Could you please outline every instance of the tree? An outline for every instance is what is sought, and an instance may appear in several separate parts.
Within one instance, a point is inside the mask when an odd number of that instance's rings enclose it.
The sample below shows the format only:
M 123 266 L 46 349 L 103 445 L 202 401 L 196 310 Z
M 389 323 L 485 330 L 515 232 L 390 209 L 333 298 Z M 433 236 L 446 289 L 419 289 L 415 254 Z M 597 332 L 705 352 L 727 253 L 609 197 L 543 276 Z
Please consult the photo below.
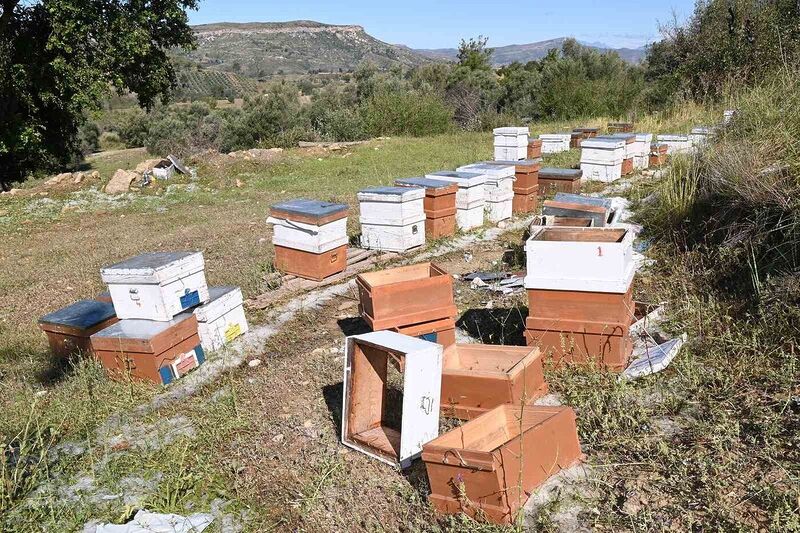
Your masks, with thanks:
M 136 93 L 140 106 L 150 108 L 159 98 L 165 100 L 176 85 L 176 75 L 166 51 L 173 47 L 191 48 L 194 43 L 185 10 L 197 8 L 197 0 L 161 0 L 154 2 L 127 0 L 0 0 L 0 154 L 0 184 L 4 189 L 35 171 L 52 169 L 68 164 L 79 149 L 78 133 L 86 110 L 98 107 L 101 99 L 111 91 Z

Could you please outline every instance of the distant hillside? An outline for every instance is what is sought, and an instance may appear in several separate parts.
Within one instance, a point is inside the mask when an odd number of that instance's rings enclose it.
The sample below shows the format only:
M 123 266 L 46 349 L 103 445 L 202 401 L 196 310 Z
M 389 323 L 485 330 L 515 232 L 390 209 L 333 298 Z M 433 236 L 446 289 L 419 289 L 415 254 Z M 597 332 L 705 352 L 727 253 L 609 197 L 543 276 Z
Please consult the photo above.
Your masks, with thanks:
M 492 57 L 494 65 L 499 67 L 517 61 L 522 63 L 543 58 L 549 50 L 555 48 L 560 49 L 567 37 L 563 37 L 534 43 L 496 47 Z M 644 48 L 633 49 L 627 48 L 616 49 L 594 45 L 587 45 L 600 51 L 612 50 L 617 52 L 621 58 L 631 63 L 641 62 L 646 53 Z M 432 59 L 456 61 L 458 51 L 454 48 L 446 48 L 442 49 L 418 49 L 413 51 Z
M 411 67 L 426 63 L 432 60 L 405 47 L 385 43 L 367 34 L 362 27 L 351 25 L 345 26 L 331 25 L 310 21 L 294 21 L 282 23 L 219 23 L 194 26 L 198 47 L 186 55 L 189 59 L 208 69 L 230 72 L 254 78 L 266 78 L 274 75 L 340 72 L 353 71 L 361 62 L 370 61 L 379 68 L 386 69 L 396 66 Z
M 178 84 L 175 94 L 176 99 L 195 99 L 207 97 L 226 98 L 239 98 L 259 93 L 258 82 L 254 79 L 228 72 L 223 72 L 207 69 L 199 69 L 194 65 L 193 68 L 179 67 L 177 72 Z

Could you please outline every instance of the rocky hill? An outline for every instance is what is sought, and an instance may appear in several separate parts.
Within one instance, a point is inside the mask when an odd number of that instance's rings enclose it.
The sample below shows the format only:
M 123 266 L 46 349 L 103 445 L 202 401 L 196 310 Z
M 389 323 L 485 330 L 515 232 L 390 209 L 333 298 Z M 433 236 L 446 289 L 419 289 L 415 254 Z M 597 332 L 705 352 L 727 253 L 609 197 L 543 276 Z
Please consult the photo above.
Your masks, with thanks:
M 282 23 L 218 23 L 194 26 L 198 47 L 188 54 L 188 58 L 208 69 L 230 72 L 254 78 L 267 78 L 273 75 L 342 72 L 352 71 L 363 61 L 370 61 L 383 70 L 398 66 L 409 67 L 433 61 L 407 48 L 386 43 L 367 34 L 361 26 L 349 25 L 331 25 L 310 21 L 294 21 Z

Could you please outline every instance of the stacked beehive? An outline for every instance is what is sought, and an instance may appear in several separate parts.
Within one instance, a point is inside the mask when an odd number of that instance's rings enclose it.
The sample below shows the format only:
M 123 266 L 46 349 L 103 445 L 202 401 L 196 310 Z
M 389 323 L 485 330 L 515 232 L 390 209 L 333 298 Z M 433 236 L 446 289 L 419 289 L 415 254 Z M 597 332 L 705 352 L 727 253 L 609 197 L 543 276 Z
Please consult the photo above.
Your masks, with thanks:
M 569 169 L 549 167 L 540 168 L 538 179 L 539 189 L 539 196 L 548 196 L 557 192 L 575 193 L 580 192 L 583 173 L 582 169 Z
M 611 137 L 598 137 L 583 141 L 581 155 L 581 169 L 585 178 L 592 180 L 606 182 L 612 182 L 619 179 L 622 175 L 622 165 L 625 158 L 626 141 Z
M 388 251 L 401 252 L 423 245 L 425 241 L 425 224 L 426 216 L 424 208 L 425 189 L 406 187 L 372 187 L 358 192 L 360 211 L 361 241 L 363 248 Z
M 567 151 L 570 149 L 570 145 L 572 134 L 570 133 L 557 133 L 553 134 L 543 134 L 538 137 L 542 143 L 541 151 L 545 154 L 552 154 Z
M 494 160 L 511 160 L 513 161 L 525 159 L 527 155 L 529 132 L 528 127 L 502 127 L 493 130 L 494 142 Z
M 296 199 L 272 205 L 267 223 L 273 225 L 273 243 L 275 251 L 274 265 L 278 270 L 292 274 L 302 278 L 318 281 L 342 271 L 346 268 L 348 240 L 347 231 L 347 223 L 348 209 L 347 205 L 306 199 Z
M 456 194 L 456 223 L 460 230 L 467 230 L 482 226 L 484 221 L 486 202 L 486 195 L 485 191 L 487 178 L 484 174 L 470 172 L 448 171 L 438 171 L 426 175 L 427 178 L 454 183 L 458 185 L 458 190 Z
M 515 162 L 509 161 L 499 161 L 489 162 L 490 164 L 501 165 L 514 165 L 515 169 L 513 188 L 512 213 L 525 213 L 535 211 L 537 207 L 538 199 L 538 177 L 541 166 L 541 158 L 535 159 L 527 159 Z
M 667 155 L 672 156 L 677 154 L 688 153 L 692 151 L 692 145 L 690 136 L 683 134 L 658 134 L 657 139 L 657 143 L 667 145 Z
M 557 363 L 593 364 L 617 371 L 624 369 L 633 350 L 629 330 L 633 315 L 632 284 L 635 270 L 632 255 L 633 234 L 625 229 L 603 228 L 542 227 L 534 231 L 526 243 L 527 269 L 525 284 L 529 300 L 529 316 L 526 322 L 526 334 L 529 344 L 538 344 L 545 353 Z
M 422 177 L 395 179 L 395 185 L 402 187 L 422 187 L 425 191 L 424 207 L 425 217 L 425 231 L 426 239 L 433 240 L 453 235 L 456 228 L 456 196 L 458 189 L 458 185 L 450 182 Z
M 612 139 L 621 140 L 625 143 L 623 159 L 621 167 L 621 175 L 625 176 L 633 173 L 634 167 L 634 160 L 636 153 L 636 135 L 632 133 L 616 133 L 611 135 L 595 137 L 597 140 L 606 139 Z
M 653 134 L 645 133 L 635 133 L 634 154 L 634 169 L 647 169 L 649 166 L 649 161 L 650 149 L 652 142 Z
M 663 143 L 653 143 L 650 148 L 649 159 L 649 167 L 660 167 L 665 164 L 666 164 L 668 156 L 668 145 Z
M 581 139 L 585 140 L 586 139 L 592 138 L 597 136 L 599 132 L 599 128 L 580 127 L 576 128 L 573 128 L 573 133 L 578 133 L 581 135 Z
M 141 255 L 101 269 L 101 277 L 107 285 L 119 321 L 91 335 L 91 342 L 94 353 L 113 377 L 141 379 L 166 385 L 205 362 L 205 349 L 215 349 L 246 331 L 247 325 L 244 317 L 240 292 L 234 288 L 215 289 L 215 302 L 209 307 L 200 307 L 211 299 L 205 276 L 203 255 L 199 252 L 156 252 Z M 206 326 L 201 339 L 196 313 L 200 308 Z
M 497 222 L 511 218 L 514 194 L 515 164 L 507 164 L 477 163 L 456 168 L 460 172 L 472 172 L 486 176 L 485 188 L 486 218 L 491 222 Z

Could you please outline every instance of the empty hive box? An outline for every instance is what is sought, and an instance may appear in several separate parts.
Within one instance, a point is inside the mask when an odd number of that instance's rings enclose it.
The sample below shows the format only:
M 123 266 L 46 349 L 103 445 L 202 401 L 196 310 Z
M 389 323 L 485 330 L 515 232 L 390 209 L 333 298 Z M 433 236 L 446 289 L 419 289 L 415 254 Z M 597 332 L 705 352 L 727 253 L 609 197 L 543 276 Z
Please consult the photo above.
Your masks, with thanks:
M 360 274 L 356 279 L 359 292 L 359 309 L 362 316 L 373 331 L 424 323 L 436 320 L 454 318 L 457 314 L 457 309 L 454 303 L 452 276 L 433 263 L 421 263 L 413 265 Z
M 400 326 L 389 328 L 390 332 L 391 331 L 442 345 L 444 347 L 448 347 L 455 344 L 455 317 L 439 319 L 405 326 Z
M 425 223 L 426 215 L 424 209 L 425 190 L 420 188 L 400 187 L 373 187 L 359 191 L 358 196 L 360 208 L 361 240 L 362 246 L 368 249 L 402 252 L 425 244 Z
M 593 222 L 589 225 L 593 227 L 605 227 L 608 214 L 608 210 L 602 206 L 590 205 L 583 203 L 559 201 L 557 200 L 546 200 L 543 205 L 542 215 L 566 218 L 587 218 Z M 581 225 L 586 226 L 586 224 Z
M 538 181 L 538 188 L 539 195 L 545 196 L 560 192 L 576 193 L 580 192 L 581 188 L 583 173 L 581 169 L 568 169 L 560 168 L 546 167 L 539 170 Z
M 456 194 L 456 223 L 459 229 L 467 230 L 482 226 L 484 222 L 486 199 L 486 175 L 473 172 L 445 171 L 439 171 L 425 175 L 429 178 L 451 182 L 458 185 L 458 190 Z
M 529 132 L 528 127 L 503 127 L 493 129 L 494 145 L 494 160 L 518 160 L 525 159 L 527 155 Z
M 635 270 L 632 257 L 632 233 L 624 229 L 610 228 L 572 228 L 547 227 L 532 231 L 531 238 L 526 242 L 527 272 L 525 283 L 529 301 L 529 316 L 526 321 L 526 338 L 530 344 L 539 344 L 545 355 L 557 362 L 598 364 L 617 371 L 625 368 L 632 352 L 629 328 L 633 314 L 632 283 Z
M 178 314 L 208 300 L 209 295 L 204 270 L 204 260 L 201 252 L 154 252 L 141 255 L 101 269 L 101 278 L 108 286 L 118 319 L 140 319 L 164 321 L 169 320 Z
M 456 196 L 458 189 L 458 185 L 450 182 L 421 177 L 397 179 L 395 185 L 406 187 L 421 187 L 425 189 L 424 210 L 426 218 L 425 223 L 426 238 L 432 240 L 454 235 L 456 228 Z
M 556 133 L 554 134 L 543 134 L 539 135 L 539 138 L 542 142 L 542 154 L 553 154 L 570 150 L 571 133 Z
M 542 154 L 542 141 L 539 139 L 533 139 L 529 140 L 527 148 L 527 159 L 534 159 L 541 158 Z
M 66 358 L 74 355 L 85 354 L 92 354 L 91 335 L 114 324 L 118 321 L 113 304 L 96 300 L 82 300 L 43 316 L 39 321 L 39 326 L 47 336 L 51 352 L 54 356 Z
M 194 313 L 198 322 L 198 332 L 204 351 L 215 351 L 248 331 L 248 324 L 245 316 L 243 304 L 243 296 L 240 288 L 231 286 L 210 287 L 210 298 L 207 303 L 195 308 Z
M 342 424 L 342 442 L 347 446 L 394 466 L 405 468 L 421 453 L 423 444 L 435 438 L 439 429 L 439 408 L 443 346 L 389 331 L 381 331 L 349 337 L 346 344 Z M 396 378 L 389 373 L 396 367 L 402 368 L 402 375 Z
M 526 347 L 473 344 L 456 344 L 445 349 L 442 376 L 441 403 L 442 415 L 467 420 L 472 419 L 500 405 L 509 404 L 518 406 L 527 405 L 547 393 L 548 388 L 544 378 L 542 362 L 538 348 Z
M 184 375 L 204 362 L 205 356 L 198 333 L 198 325 L 196 317 L 191 313 L 184 313 L 169 321 L 154 321 L 138 319 L 123 320 L 91 336 L 93 352 L 112 377 L 119 379 L 128 377 L 160 384 L 167 384 Z
M 271 206 L 268 223 L 273 225 L 273 243 L 275 251 L 275 266 L 278 270 L 304 278 L 318 281 L 342 271 L 346 268 L 348 239 L 347 232 L 347 223 L 348 209 L 347 205 L 306 199 L 296 199 Z
M 491 222 L 498 222 L 510 218 L 512 214 L 513 187 L 515 178 L 515 164 L 500 165 L 489 163 L 477 163 L 457 168 L 459 172 L 473 172 L 486 176 L 485 189 L 485 204 L 486 218 Z
M 462 512 L 474 517 L 483 516 L 495 523 L 510 524 L 514 522 L 516 514 L 534 491 L 553 475 L 578 463 L 582 458 L 574 411 L 568 407 L 520 406 L 502 405 L 431 441 L 424 445 L 422 456 L 426 466 L 431 489 L 430 502 L 440 513 L 451 514 Z
M 583 141 L 580 164 L 583 175 L 586 179 L 604 182 L 611 182 L 619 179 L 622 175 L 622 167 L 625 156 L 626 142 L 621 139 L 606 137 L 597 137 Z

